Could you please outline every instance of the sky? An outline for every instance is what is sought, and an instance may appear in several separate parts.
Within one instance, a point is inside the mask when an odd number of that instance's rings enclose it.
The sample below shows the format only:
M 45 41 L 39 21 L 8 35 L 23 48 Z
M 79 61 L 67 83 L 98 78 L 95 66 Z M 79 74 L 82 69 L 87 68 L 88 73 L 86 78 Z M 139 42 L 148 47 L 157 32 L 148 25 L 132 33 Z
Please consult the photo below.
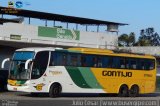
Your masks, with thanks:
M 11 0 L 12 1 L 16 2 L 17 1 L 22 1 L 23 5 L 22 9 L 25 9 L 39 11 L 47 12 L 73 16 L 88 18 L 115 22 L 126 23 L 130 25 L 125 26 L 121 26 L 119 29 L 119 34 L 124 34 L 122 33 L 130 34 L 128 33 L 133 32 L 137 35 L 135 36 L 138 37 L 141 29 L 145 29 L 149 27 L 153 27 L 157 33 L 158 32 L 160 35 L 160 0 Z M 8 1 L 11 1 L 9 0 L 0 0 L 0 6 L 7 6 Z

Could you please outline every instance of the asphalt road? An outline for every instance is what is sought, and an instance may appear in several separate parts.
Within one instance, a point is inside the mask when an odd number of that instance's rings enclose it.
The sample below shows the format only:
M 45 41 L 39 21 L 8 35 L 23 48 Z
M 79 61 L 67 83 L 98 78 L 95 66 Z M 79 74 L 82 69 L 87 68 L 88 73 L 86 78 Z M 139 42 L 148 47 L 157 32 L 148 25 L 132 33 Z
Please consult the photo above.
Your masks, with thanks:
M 46 95 L 42 94 L 38 96 L 32 96 L 28 93 L 16 92 L 0 92 L 0 106 L 160 106 L 159 104 L 160 102 L 160 93 L 147 94 L 141 95 L 138 97 L 133 98 L 131 97 L 117 97 L 117 95 L 113 94 L 102 95 L 96 94 L 62 94 L 61 97 L 55 98 L 51 98 Z

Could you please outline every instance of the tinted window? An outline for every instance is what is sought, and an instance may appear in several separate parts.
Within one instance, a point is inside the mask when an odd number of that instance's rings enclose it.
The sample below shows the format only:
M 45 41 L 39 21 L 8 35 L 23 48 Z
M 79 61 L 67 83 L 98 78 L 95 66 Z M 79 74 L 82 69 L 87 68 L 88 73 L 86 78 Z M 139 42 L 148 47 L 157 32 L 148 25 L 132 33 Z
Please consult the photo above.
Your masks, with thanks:
M 86 56 L 85 55 L 81 55 L 81 65 L 82 67 L 86 67 L 87 65 Z
M 31 77 L 32 79 L 36 79 L 42 76 L 44 73 L 46 69 L 48 64 L 49 52 L 50 51 L 41 51 L 43 52 L 38 52 L 35 57 L 35 61 L 34 59 L 33 63 L 32 76 Z
M 35 52 L 34 54 L 34 52 L 26 51 L 16 51 L 13 56 L 13 60 L 24 60 L 33 59 L 34 57 Z
M 69 64 L 68 62 L 69 66 L 79 66 L 79 55 L 75 54 L 69 54 L 69 62 L 68 60 Z
M 130 62 L 130 69 L 137 69 L 137 63 L 136 59 L 131 59 Z
M 146 65 L 145 69 L 147 70 L 151 70 L 154 69 L 155 66 L 154 61 L 155 60 L 148 60 L 150 59 L 146 60 L 145 67 Z
M 107 67 L 110 68 L 114 67 L 113 66 L 113 58 L 112 57 L 108 57 L 108 63 Z
M 131 68 L 129 67 L 130 63 L 129 64 L 130 60 L 131 59 L 126 58 L 125 61 L 125 65 L 126 69 L 127 69 Z
M 102 67 L 106 68 L 107 66 L 108 68 L 109 61 L 109 57 L 105 56 L 103 56 L 102 61 Z
M 155 66 L 154 60 L 148 59 L 129 58 L 125 57 L 111 56 L 101 55 L 83 54 L 76 53 L 60 52 L 52 52 L 51 56 L 50 65 L 51 66 L 55 65 L 60 66 L 66 66 L 83 67 L 87 67 L 108 68 L 126 69 L 143 70 L 149 70 L 154 69 L 154 64 Z
M 124 69 L 125 67 L 125 58 L 120 58 L 120 68 Z

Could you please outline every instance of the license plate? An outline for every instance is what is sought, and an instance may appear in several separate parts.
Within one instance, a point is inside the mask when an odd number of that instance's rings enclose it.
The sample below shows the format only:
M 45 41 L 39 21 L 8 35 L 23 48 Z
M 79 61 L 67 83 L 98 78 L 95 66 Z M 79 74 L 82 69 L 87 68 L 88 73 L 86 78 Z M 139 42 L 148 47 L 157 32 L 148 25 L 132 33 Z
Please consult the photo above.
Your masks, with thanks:
M 13 88 L 14 91 L 17 91 L 17 88 Z

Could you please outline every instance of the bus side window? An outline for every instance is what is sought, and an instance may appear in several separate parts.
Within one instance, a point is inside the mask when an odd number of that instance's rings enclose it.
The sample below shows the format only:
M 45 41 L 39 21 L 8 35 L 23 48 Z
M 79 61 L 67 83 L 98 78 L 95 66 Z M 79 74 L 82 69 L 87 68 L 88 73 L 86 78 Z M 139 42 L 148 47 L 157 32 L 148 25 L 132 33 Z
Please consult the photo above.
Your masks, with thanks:
M 89 67 L 95 67 L 97 63 L 97 57 L 93 55 L 86 55 L 86 66 Z
M 79 67 L 83 66 L 81 64 L 81 55 L 79 54 L 77 54 L 78 61 L 77 66 Z
M 61 66 L 63 64 L 61 63 L 62 57 L 62 53 L 58 52 L 56 54 L 56 64 L 57 66 Z
M 155 68 L 155 60 L 150 60 L 150 65 L 149 69 L 152 70 Z
M 146 60 L 145 65 L 146 67 L 145 68 L 146 70 L 150 70 L 154 69 L 154 61 L 152 60 L 148 60 L 150 59 Z
M 62 53 L 62 58 L 61 63 L 62 61 L 62 66 L 66 66 L 67 64 L 67 54 L 66 53 Z
M 108 57 L 108 63 L 107 68 L 112 68 L 113 64 L 113 58 L 112 57 Z
M 120 68 L 124 69 L 125 67 L 125 58 L 120 58 Z
M 98 59 L 97 63 L 98 67 L 102 67 L 102 57 L 99 56 Z
M 118 65 L 118 61 L 119 63 L 120 58 L 116 57 L 112 57 L 113 59 L 112 64 L 113 62 L 112 67 L 113 68 L 119 68 Z
M 86 67 L 87 66 L 86 63 L 86 56 L 85 55 L 81 55 L 81 65 L 82 67 Z
M 65 53 L 57 52 L 55 56 L 56 56 L 56 62 L 55 60 L 56 64 L 54 65 L 61 66 L 66 66 L 67 64 L 67 54 Z M 53 61 L 54 61 L 54 60 L 53 59 Z
M 141 69 L 144 70 L 146 69 L 145 62 L 144 60 L 141 60 Z
M 108 66 L 108 57 L 107 56 L 103 56 L 102 61 L 102 67 L 105 68 Z
M 91 59 L 93 59 L 92 63 L 92 67 L 97 67 L 97 65 L 98 61 L 96 56 L 95 56 Z
M 130 68 L 133 69 L 137 69 L 137 66 L 136 59 L 132 59 L 130 62 Z
M 125 61 L 125 65 L 126 69 L 129 69 L 129 59 L 126 58 Z
M 150 64 L 149 60 L 146 59 L 145 62 L 145 70 L 150 70 L 149 67 L 150 69 Z
M 94 56 L 92 59 L 94 60 L 90 62 L 93 62 L 93 65 L 91 66 L 96 67 L 102 67 L 102 57 L 98 56 Z
M 55 57 L 57 57 L 55 52 L 51 52 L 51 54 L 49 66 L 55 66 L 56 64 L 56 62 L 57 58 Z
M 70 66 L 78 66 L 78 55 L 75 54 L 71 54 L 70 57 Z

